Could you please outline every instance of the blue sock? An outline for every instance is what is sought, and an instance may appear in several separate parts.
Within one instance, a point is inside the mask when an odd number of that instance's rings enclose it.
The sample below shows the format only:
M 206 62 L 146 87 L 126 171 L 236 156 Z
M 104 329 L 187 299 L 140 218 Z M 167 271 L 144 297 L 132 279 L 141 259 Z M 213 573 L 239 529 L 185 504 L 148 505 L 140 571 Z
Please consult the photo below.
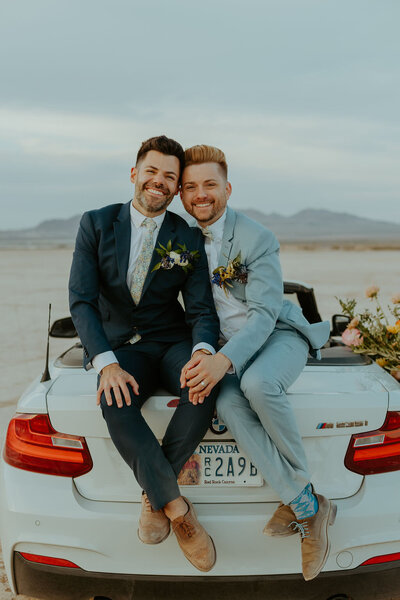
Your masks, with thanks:
M 311 484 L 310 482 L 290 504 L 289 504 L 295 514 L 297 519 L 302 519 L 309 518 L 313 516 L 317 513 L 318 509 L 318 501 L 316 497 L 313 493 Z

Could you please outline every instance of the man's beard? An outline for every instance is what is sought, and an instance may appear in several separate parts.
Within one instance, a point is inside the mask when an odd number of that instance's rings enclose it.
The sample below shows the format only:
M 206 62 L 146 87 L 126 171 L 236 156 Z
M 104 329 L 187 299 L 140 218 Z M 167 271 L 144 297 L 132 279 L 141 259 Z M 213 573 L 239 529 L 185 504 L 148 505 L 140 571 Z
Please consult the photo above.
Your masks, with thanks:
M 156 213 L 161 211 L 167 208 L 171 201 L 174 195 L 171 194 L 160 198 L 159 202 L 156 203 L 152 202 L 151 204 L 146 200 L 144 192 L 146 187 L 142 186 L 140 190 L 135 189 L 135 198 L 139 205 L 145 210 L 150 213 Z M 159 190 L 164 191 L 165 190 Z
M 214 220 L 218 215 L 219 211 L 218 208 L 214 204 L 211 209 L 211 210 L 206 217 L 200 218 L 200 216 L 196 216 L 197 212 L 197 211 L 196 207 L 192 207 L 191 216 L 193 216 L 199 224 L 203 224 L 205 225 L 209 222 Z M 201 211 L 199 211 L 199 214 L 201 214 Z

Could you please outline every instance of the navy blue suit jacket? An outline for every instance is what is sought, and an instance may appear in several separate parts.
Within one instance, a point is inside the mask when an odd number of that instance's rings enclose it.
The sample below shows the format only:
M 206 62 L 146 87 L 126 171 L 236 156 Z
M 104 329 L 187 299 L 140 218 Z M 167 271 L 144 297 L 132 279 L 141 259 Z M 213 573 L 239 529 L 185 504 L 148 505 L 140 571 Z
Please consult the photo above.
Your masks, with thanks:
M 84 213 L 77 236 L 69 283 L 70 312 L 84 348 L 84 361 L 85 367 L 97 354 L 118 348 L 138 333 L 144 338 L 152 341 L 172 343 L 191 338 L 193 345 L 203 341 L 216 348 L 219 334 L 219 320 L 214 306 L 204 245 L 203 236 L 198 228 L 192 228 L 180 217 L 174 213 L 167 211 L 158 235 L 155 247 L 160 243 L 165 247 L 170 240 L 174 251 L 178 244 L 185 244 L 189 251 L 199 251 L 200 255 L 192 270 L 186 274 L 182 267 L 175 265 L 171 270 L 161 269 L 152 272 L 154 265 L 160 261 L 160 256 L 154 251 L 139 303 L 135 305 L 126 282 L 131 236 L 130 203 L 125 204 L 115 204 Z M 185 306 L 185 312 L 177 299 L 181 291 Z

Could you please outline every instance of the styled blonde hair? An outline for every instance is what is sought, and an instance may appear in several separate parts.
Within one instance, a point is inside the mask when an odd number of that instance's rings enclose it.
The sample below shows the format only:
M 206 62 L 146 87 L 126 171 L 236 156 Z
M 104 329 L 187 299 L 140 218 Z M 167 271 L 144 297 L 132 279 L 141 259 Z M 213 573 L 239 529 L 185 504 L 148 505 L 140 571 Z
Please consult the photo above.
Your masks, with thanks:
M 228 169 L 225 155 L 222 150 L 212 146 L 204 145 L 195 145 L 185 150 L 185 167 L 195 164 L 212 163 L 218 163 L 226 179 L 228 175 Z

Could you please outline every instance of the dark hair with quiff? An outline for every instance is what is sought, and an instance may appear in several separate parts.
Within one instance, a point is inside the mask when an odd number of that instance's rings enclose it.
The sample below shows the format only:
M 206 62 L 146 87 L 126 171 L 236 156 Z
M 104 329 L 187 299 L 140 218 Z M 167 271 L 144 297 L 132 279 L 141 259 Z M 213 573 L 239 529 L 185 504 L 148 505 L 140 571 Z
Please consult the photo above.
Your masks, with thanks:
M 171 155 L 178 158 L 180 165 L 180 176 L 185 166 L 185 154 L 181 145 L 174 140 L 163 135 L 154 137 L 148 139 L 142 143 L 137 154 L 136 165 L 140 162 L 149 151 L 153 150 L 166 155 Z
M 228 175 L 228 169 L 225 155 L 223 151 L 215 147 L 206 145 L 195 145 L 185 150 L 185 166 L 189 166 L 194 164 L 213 163 L 217 163 L 220 167 L 226 179 Z

